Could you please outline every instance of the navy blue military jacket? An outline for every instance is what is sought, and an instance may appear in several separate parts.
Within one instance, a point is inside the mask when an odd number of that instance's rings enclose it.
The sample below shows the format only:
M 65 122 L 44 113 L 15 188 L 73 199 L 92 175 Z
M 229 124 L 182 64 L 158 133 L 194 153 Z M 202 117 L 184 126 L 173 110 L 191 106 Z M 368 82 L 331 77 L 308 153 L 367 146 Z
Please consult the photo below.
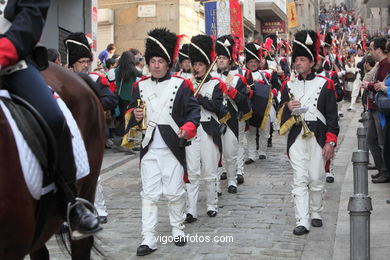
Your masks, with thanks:
M 0 10 L 5 10 L 0 13 L 0 22 L 1 26 L 0 31 L 0 43 L 2 43 L 1 39 L 5 37 L 9 39 L 16 49 L 18 54 L 18 59 L 21 60 L 27 57 L 34 48 L 40 39 L 50 4 L 50 0 L 2 0 L 0 3 Z

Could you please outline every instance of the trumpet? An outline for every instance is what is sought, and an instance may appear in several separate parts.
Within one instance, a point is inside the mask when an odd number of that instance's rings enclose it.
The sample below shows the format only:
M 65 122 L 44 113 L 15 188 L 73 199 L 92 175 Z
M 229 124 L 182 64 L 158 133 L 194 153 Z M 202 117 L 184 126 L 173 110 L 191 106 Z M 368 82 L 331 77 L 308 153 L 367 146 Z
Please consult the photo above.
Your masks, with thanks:
M 297 124 L 301 123 L 303 128 L 304 132 L 302 135 L 302 137 L 303 139 L 310 138 L 314 136 L 314 132 L 310 131 L 309 126 L 308 128 L 307 124 L 303 118 L 301 114 L 294 116 L 297 122 Z M 290 98 L 290 100 L 294 100 L 295 99 L 293 94 L 288 90 L 288 94 Z
M 147 125 L 146 110 L 146 104 L 145 104 L 140 100 L 142 99 L 137 99 L 137 107 L 141 107 L 139 106 L 143 105 L 143 112 L 144 116 L 139 125 L 134 127 L 135 130 L 141 131 L 145 131 L 147 129 Z

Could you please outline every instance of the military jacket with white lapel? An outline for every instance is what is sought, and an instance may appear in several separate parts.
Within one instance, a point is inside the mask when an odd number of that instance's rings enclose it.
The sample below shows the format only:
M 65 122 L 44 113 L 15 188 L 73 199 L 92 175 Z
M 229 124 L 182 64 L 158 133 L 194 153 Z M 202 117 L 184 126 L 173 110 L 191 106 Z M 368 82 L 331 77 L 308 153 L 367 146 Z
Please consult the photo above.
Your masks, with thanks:
M 201 117 L 200 122 L 205 132 L 213 138 L 213 142 L 218 146 L 220 151 L 222 151 L 222 143 L 219 130 L 219 124 L 218 115 L 220 114 L 223 107 L 223 94 L 226 90 L 225 84 L 218 78 L 208 75 L 201 89 L 197 98 L 199 103 L 201 106 Z
M 315 74 L 320 75 L 330 79 L 333 83 L 335 87 L 336 101 L 339 102 L 343 100 L 344 94 L 343 86 L 340 80 L 339 79 L 337 72 L 333 71 L 329 71 L 322 69 L 322 71 L 315 72 L 317 73 Z
M 141 158 L 147 153 L 150 145 L 153 141 L 153 136 L 155 132 L 157 126 L 164 142 L 183 166 L 186 172 L 186 162 L 185 147 L 179 147 L 179 139 L 177 133 L 179 128 L 185 130 L 191 139 L 196 135 L 196 129 L 199 124 L 200 118 L 200 106 L 194 96 L 193 89 L 191 82 L 181 77 L 171 76 L 168 73 L 163 79 L 155 79 L 148 77 L 139 81 L 134 84 L 132 96 L 133 98 L 129 108 L 136 108 L 139 98 L 146 106 L 146 116 L 148 128 L 142 143 Z M 138 124 L 135 119 L 133 112 L 127 127 L 132 127 Z M 150 132 L 152 130 L 150 140 L 148 137 Z
M 287 104 L 290 100 L 288 93 L 288 89 L 295 99 L 300 101 L 302 106 L 308 107 L 310 109 L 304 114 L 304 118 L 310 130 L 314 132 L 316 140 L 321 147 L 332 141 L 337 143 L 337 138 L 339 131 L 339 127 L 337 118 L 338 114 L 334 87 L 330 80 L 324 77 L 311 73 L 305 81 L 300 74 L 294 81 L 289 80 L 284 83 L 281 90 L 281 98 L 280 107 L 278 115 L 278 119 L 281 124 L 281 133 L 289 131 L 287 142 L 287 152 L 301 132 L 302 128 L 301 124 L 297 125 L 295 123 L 295 118 L 292 116 Z
M 236 71 L 228 71 L 222 72 L 218 70 L 210 74 L 214 77 L 220 78 L 225 84 L 229 83 L 230 87 L 227 85 L 227 91 L 225 96 L 225 100 L 229 113 L 230 111 L 231 118 L 226 123 L 238 139 L 238 121 L 242 119 L 242 120 L 246 120 L 246 117 L 250 115 L 250 111 L 251 111 L 246 90 L 247 83 L 245 77 L 237 73 L 233 73 Z M 231 83 L 227 82 L 229 74 L 229 78 L 230 82 Z

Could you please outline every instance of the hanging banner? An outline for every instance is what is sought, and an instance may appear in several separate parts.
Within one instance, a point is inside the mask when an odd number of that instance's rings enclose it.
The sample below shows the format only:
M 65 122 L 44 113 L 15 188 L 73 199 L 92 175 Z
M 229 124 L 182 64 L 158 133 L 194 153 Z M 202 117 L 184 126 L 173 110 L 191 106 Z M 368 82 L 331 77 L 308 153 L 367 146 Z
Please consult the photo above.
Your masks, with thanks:
M 299 25 L 297 16 L 296 15 L 296 6 L 295 2 L 292 2 L 288 4 L 288 28 L 294 28 L 298 26 Z
M 285 27 L 285 22 L 282 20 L 278 20 L 280 21 L 271 21 L 261 22 L 261 33 L 264 34 L 277 34 L 275 33 L 283 34 L 286 32 Z
M 231 34 L 237 37 L 239 37 L 239 42 L 240 42 L 239 46 L 239 50 L 243 50 L 244 48 L 244 44 L 243 21 L 242 6 L 240 5 L 238 0 L 230 0 L 230 14 Z
M 217 35 L 217 3 L 214 1 L 210 2 L 204 3 L 205 11 L 205 22 L 206 34 L 209 35 Z
M 230 28 L 230 21 L 231 23 L 230 16 L 230 7 L 229 0 L 221 0 L 217 2 L 217 38 L 224 35 L 230 34 L 231 29 Z
M 243 50 L 243 22 L 242 7 L 239 3 L 239 0 L 215 0 L 211 1 L 204 2 L 205 10 L 205 19 L 206 35 L 215 35 L 217 38 L 224 35 L 231 34 L 240 38 L 240 49 Z

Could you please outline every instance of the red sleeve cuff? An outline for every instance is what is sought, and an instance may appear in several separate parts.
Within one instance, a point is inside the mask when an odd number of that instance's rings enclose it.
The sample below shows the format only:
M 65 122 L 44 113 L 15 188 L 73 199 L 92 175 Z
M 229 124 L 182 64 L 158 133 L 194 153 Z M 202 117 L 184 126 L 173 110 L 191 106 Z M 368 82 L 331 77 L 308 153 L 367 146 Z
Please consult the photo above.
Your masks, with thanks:
M 237 89 L 233 88 L 235 87 L 230 87 L 230 89 L 228 91 L 228 96 L 232 99 L 234 100 L 238 92 Z
M 252 99 L 254 91 L 253 93 L 253 90 L 251 90 L 250 89 L 248 98 L 251 99 Z
M 187 134 L 188 138 L 191 139 L 194 137 L 195 137 L 196 133 L 197 133 L 197 129 L 194 123 L 190 122 L 188 122 L 184 124 L 180 129 L 184 130 Z
M 327 132 L 326 135 L 326 143 L 332 142 L 333 141 L 336 145 L 337 143 L 337 135 L 333 134 L 335 133 Z
M 0 38 L 0 66 L 3 68 L 13 65 L 19 60 L 19 56 L 15 47 L 11 41 L 8 38 L 4 37 L 2 38 Z

